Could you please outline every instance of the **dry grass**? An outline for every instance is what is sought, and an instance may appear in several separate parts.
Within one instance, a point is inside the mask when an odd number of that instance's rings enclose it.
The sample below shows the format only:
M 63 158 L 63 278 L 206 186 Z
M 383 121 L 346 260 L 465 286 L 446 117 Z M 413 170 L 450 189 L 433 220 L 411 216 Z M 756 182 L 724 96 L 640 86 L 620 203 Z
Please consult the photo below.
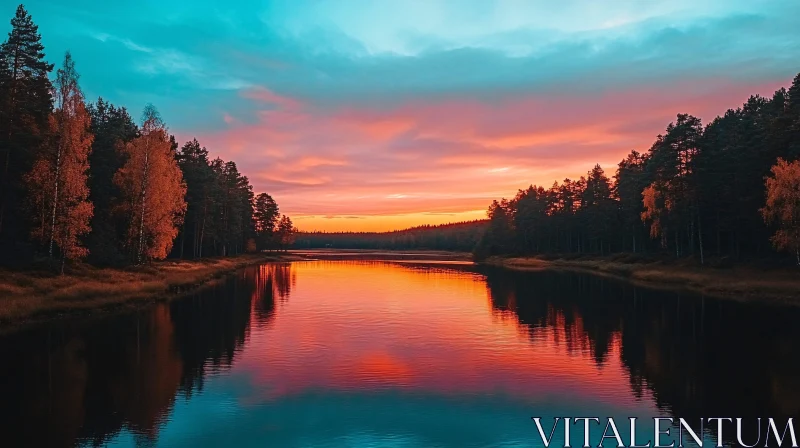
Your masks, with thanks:
M 63 276 L 45 272 L 24 272 L 0 270 L 0 325 L 8 325 L 36 317 L 49 316 L 116 305 L 163 300 L 178 296 L 246 265 L 268 261 L 285 260 L 288 256 L 254 254 L 233 257 L 190 261 L 166 261 L 143 267 L 122 269 L 98 268 L 85 265 L 74 266 Z
M 491 257 L 486 263 L 519 270 L 566 269 L 591 272 L 595 274 L 624 279 L 643 286 L 664 289 L 682 290 L 713 297 L 743 300 L 765 300 L 777 302 L 800 304 L 800 270 L 790 268 L 768 269 L 753 267 L 732 267 L 723 269 L 697 265 L 691 262 L 666 262 L 662 260 L 643 259 L 639 260 L 627 260 L 623 257 L 587 258 L 557 258 L 547 259 L 531 257 L 504 258 Z

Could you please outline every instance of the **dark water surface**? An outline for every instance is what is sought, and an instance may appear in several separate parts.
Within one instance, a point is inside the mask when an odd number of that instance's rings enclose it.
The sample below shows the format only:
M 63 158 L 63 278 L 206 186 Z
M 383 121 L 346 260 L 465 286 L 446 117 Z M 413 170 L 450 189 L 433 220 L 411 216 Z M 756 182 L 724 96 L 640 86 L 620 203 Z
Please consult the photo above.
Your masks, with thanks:
M 719 416 L 788 418 L 800 416 L 800 314 L 797 309 L 724 301 L 646 290 L 621 282 L 574 273 L 547 271 L 521 273 L 457 263 L 350 261 L 337 260 L 271 264 L 245 269 L 226 282 L 192 297 L 129 314 L 88 321 L 60 322 L 41 328 L 0 337 L 0 447 L 52 446 L 393 447 L 497 447 L 542 446 L 532 416 L 551 422 L 553 416 L 616 418 L 666 416 L 694 419 Z M 576 426 L 572 446 L 582 445 L 582 431 Z M 652 429 L 642 429 L 644 442 L 651 438 Z M 620 429 L 627 444 L 628 428 Z

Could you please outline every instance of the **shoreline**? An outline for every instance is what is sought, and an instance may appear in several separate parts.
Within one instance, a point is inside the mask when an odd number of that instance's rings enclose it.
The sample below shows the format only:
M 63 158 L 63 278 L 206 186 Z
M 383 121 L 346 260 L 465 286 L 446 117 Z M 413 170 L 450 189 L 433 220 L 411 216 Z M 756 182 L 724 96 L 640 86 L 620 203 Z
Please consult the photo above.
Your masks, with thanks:
M 719 268 L 681 263 L 680 260 L 673 262 L 656 261 L 642 262 L 616 261 L 609 257 L 594 257 L 579 259 L 528 257 L 506 257 L 494 256 L 476 263 L 520 271 L 557 270 L 567 270 L 592 274 L 626 281 L 638 286 L 662 290 L 682 291 L 707 297 L 747 301 L 759 301 L 800 306 L 800 270 L 795 271 L 786 269 L 769 270 L 743 266 L 727 268 Z
M 181 298 L 213 285 L 241 268 L 255 264 L 314 260 L 313 255 L 329 255 L 321 260 L 360 260 L 359 255 L 370 256 L 379 253 L 387 255 L 403 255 L 397 259 L 412 258 L 422 255 L 433 258 L 442 257 L 457 260 L 469 259 L 466 253 L 439 251 L 396 251 L 334 250 L 314 251 L 295 250 L 284 253 L 245 254 L 232 257 L 194 260 L 168 260 L 141 267 L 113 268 L 99 268 L 86 265 L 74 266 L 64 277 L 45 271 L 19 271 L 0 269 L 0 334 L 16 331 L 25 327 L 57 320 L 103 316 Z M 604 257 L 512 257 L 494 256 L 475 263 L 519 271 L 566 270 L 613 278 L 646 288 L 686 292 L 708 297 L 747 301 L 768 302 L 800 306 L 800 271 L 785 269 L 770 270 L 743 266 L 724 268 L 694 265 L 683 260 L 677 261 L 628 259 L 620 256 Z
M 263 263 L 296 261 L 306 259 L 289 253 L 265 253 L 261 254 L 246 254 L 222 258 L 207 258 L 196 260 L 169 260 L 156 262 L 148 266 L 119 268 L 101 268 L 84 265 L 75 266 L 63 276 L 44 271 L 20 271 L 0 269 L 0 334 L 49 321 L 83 316 L 102 315 L 121 310 L 132 309 L 181 298 L 209 286 L 244 267 Z

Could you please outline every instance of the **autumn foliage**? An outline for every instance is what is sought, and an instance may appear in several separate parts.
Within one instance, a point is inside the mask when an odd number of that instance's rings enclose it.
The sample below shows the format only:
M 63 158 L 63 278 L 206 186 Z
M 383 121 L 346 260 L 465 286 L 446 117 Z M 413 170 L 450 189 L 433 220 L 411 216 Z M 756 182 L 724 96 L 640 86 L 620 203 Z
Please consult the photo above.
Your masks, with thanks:
M 114 177 L 114 183 L 119 189 L 122 197 L 117 211 L 124 216 L 127 224 L 126 245 L 136 263 L 140 264 L 147 260 L 166 258 L 172 248 L 173 242 L 177 235 L 186 210 L 186 186 L 169 139 L 162 123 L 153 107 L 146 109 L 141 135 L 121 148 L 126 161 Z
M 776 165 L 771 168 L 771 175 L 766 180 L 766 205 L 760 210 L 767 223 L 776 225 L 777 229 L 771 240 L 776 249 L 793 252 L 795 255 L 797 264 L 800 265 L 800 161 L 795 161 L 790 163 L 780 157 Z
M 89 191 L 87 184 L 88 159 L 93 137 L 89 131 L 90 121 L 78 83 L 78 78 L 71 55 L 67 52 L 62 69 L 58 70 L 55 86 L 57 106 L 49 121 L 52 138 L 40 152 L 26 178 L 31 204 L 36 216 L 31 234 L 34 239 L 48 246 L 48 254 L 53 258 L 55 245 L 60 252 L 62 259 L 78 259 L 87 256 L 88 252 L 79 239 L 90 231 L 89 223 L 93 212 L 92 204 L 88 201 Z
M 84 259 L 97 266 L 120 266 L 131 262 L 141 264 L 171 256 L 178 258 L 233 255 L 292 244 L 295 231 L 289 220 L 278 230 L 278 205 L 267 193 L 260 193 L 258 205 L 249 178 L 239 171 L 234 161 L 210 160 L 208 150 L 195 139 L 180 147 L 152 105 L 145 108 L 142 126 L 136 124 L 125 107 L 116 106 L 101 98 L 88 105 L 78 84 L 79 76 L 69 51 L 51 84 L 49 75 L 54 66 L 48 62 L 37 26 L 22 4 L 16 10 L 7 39 L 0 43 L 0 263 L 28 268 L 41 254 L 59 262 L 63 274 L 65 261 Z
M 635 253 L 648 257 L 686 258 L 705 266 L 708 255 L 713 266 L 729 266 L 737 261 L 750 262 L 776 257 L 774 248 L 792 253 L 800 261 L 800 220 L 798 216 L 800 189 L 796 165 L 785 162 L 800 159 L 800 79 L 799 73 L 788 88 L 780 88 L 768 97 L 753 94 L 740 107 L 729 109 L 706 124 L 692 114 L 680 113 L 645 151 L 632 150 L 619 164 L 611 182 L 598 166 L 577 179 L 565 179 L 549 188 L 533 185 L 519 190 L 513 198 L 493 202 L 488 211 L 489 225 L 474 252 L 476 258 L 498 255 L 580 256 L 587 254 Z M 771 176 L 767 184 L 767 197 L 764 193 L 764 176 Z
M 661 215 L 663 212 L 663 198 L 656 184 L 651 184 L 642 191 L 643 205 L 644 211 L 640 213 L 642 221 L 646 222 L 650 221 L 650 237 L 655 238 L 662 234 Z

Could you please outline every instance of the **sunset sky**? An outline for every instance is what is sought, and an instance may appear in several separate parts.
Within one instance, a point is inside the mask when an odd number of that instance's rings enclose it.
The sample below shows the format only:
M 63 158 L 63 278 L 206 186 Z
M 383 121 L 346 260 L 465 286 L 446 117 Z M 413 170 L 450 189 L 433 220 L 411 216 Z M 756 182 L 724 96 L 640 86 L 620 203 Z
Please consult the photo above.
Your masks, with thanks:
M 754 94 L 770 95 L 800 71 L 800 0 L 675 0 L 671 1 L 485 0 L 177 1 L 34 0 L 24 4 L 40 27 L 49 62 L 60 63 L 65 50 L 72 51 L 86 96 L 93 101 L 98 96 L 129 108 L 137 120 L 145 103 L 153 102 L 181 143 L 195 136 L 215 156 L 235 161 L 257 190 L 270 193 L 301 230 L 382 230 L 482 218 L 491 199 L 513 196 L 519 188 L 583 175 L 597 162 L 612 176 L 618 162 L 633 148 L 644 152 L 678 112 L 693 113 L 706 122 Z M 1 12 L 10 21 L 16 5 L 6 2 Z

